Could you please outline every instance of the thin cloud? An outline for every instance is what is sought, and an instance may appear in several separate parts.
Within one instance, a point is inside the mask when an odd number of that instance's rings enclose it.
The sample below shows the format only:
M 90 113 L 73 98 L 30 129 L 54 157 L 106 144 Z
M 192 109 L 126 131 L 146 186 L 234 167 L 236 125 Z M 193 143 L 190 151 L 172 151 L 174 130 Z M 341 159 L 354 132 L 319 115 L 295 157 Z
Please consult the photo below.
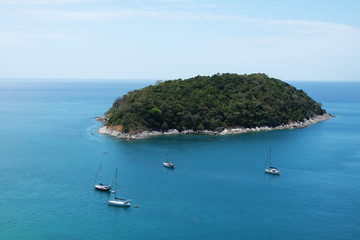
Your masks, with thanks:
M 93 3 L 106 2 L 106 0 L 0 0 L 0 4 L 16 4 L 35 5 L 51 5 L 70 4 L 82 4 Z
M 11 31 L 0 31 L 0 42 L 15 42 L 32 39 L 35 40 L 62 40 L 60 41 L 67 40 L 72 40 L 70 41 L 79 40 L 83 40 L 87 39 L 81 36 L 73 35 L 72 35 L 61 33 L 55 33 L 45 32 L 47 33 L 35 32 L 31 33 L 15 30 Z
M 295 27 L 295 31 L 299 31 L 302 33 L 306 33 L 306 32 L 310 33 L 329 34 L 327 33 L 337 34 L 340 32 L 349 32 L 360 33 L 359 29 L 353 26 L 343 24 L 339 24 L 326 22 L 315 21 L 295 20 L 273 20 L 269 21 L 265 21 L 267 25 L 272 26 Z
M 110 21 L 133 17 L 161 18 L 170 19 L 181 19 L 198 18 L 191 15 L 182 12 L 162 11 L 145 11 L 130 9 L 117 10 L 97 11 L 65 11 L 53 10 L 49 10 L 26 10 L 21 14 L 17 14 L 17 15 L 30 17 L 34 19 L 39 19 L 48 21 L 50 20 L 54 21 L 81 22 L 106 21 Z
M 136 2 L 149 2 L 154 3 L 152 2 L 168 3 L 187 3 L 194 2 L 194 0 L 136 0 Z
M 199 12 L 179 11 L 165 11 L 147 10 L 127 9 L 92 11 L 73 11 L 46 9 L 40 10 L 25 10 L 17 14 L 17 15 L 21 17 L 25 16 L 34 19 L 50 21 L 81 22 L 108 21 L 113 21 L 131 18 L 145 18 L 173 20 L 183 20 L 207 23 L 225 23 L 234 26 L 234 29 L 239 29 L 243 28 L 261 31 L 277 31 L 282 33 L 320 35 L 336 35 L 340 33 L 344 33 L 356 35 L 360 34 L 360 30 L 356 27 L 343 24 L 339 24 L 327 22 L 299 20 L 268 20 L 231 15 L 209 14 Z M 84 0 L 56 0 L 59 1 L 80 1 L 86 1 Z

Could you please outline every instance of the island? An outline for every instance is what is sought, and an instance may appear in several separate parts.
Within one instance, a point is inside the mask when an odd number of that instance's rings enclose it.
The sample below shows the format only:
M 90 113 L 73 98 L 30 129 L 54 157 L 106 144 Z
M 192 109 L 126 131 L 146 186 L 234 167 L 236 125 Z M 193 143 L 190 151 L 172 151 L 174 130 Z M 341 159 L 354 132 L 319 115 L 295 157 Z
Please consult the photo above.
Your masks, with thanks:
M 96 118 L 104 122 L 98 132 L 126 139 L 139 139 L 153 136 L 175 134 L 202 134 L 221 135 L 242 133 L 256 131 L 263 131 L 281 129 L 303 128 L 315 123 L 333 117 L 322 108 L 322 104 L 315 101 L 306 94 L 303 90 L 299 90 L 287 83 L 278 79 L 272 78 L 263 73 L 243 75 L 226 73 L 209 76 L 197 76 L 192 78 L 163 81 L 158 81 L 155 85 L 151 85 L 139 90 L 131 91 L 116 100 L 104 116 Z

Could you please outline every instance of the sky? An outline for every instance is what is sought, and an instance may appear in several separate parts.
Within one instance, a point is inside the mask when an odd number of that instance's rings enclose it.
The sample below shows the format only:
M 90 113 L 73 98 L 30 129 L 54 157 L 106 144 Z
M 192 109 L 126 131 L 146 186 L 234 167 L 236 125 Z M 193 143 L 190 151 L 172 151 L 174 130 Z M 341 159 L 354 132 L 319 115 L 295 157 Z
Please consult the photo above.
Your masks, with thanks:
M 240 74 L 263 73 L 282 80 L 314 80 L 360 81 L 360 1 L 356 0 L 192 0 L 0 0 L 0 78 L 84 79 L 145 79 L 166 80 L 221 73 L 236 73 Z

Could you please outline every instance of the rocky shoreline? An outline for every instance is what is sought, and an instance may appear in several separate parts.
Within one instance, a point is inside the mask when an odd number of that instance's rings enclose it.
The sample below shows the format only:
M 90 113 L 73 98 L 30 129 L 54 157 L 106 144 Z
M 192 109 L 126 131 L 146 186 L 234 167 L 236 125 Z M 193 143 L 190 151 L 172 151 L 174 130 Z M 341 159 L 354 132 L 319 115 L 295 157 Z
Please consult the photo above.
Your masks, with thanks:
M 316 116 L 310 119 L 306 119 L 302 121 L 295 122 L 274 127 L 267 127 L 267 126 L 251 128 L 240 128 L 224 129 L 220 131 L 215 131 L 205 130 L 199 131 L 187 130 L 179 132 L 178 130 L 174 129 L 169 130 L 165 132 L 157 131 L 146 131 L 135 134 L 131 134 L 125 133 L 110 129 L 108 126 L 103 125 L 98 131 L 101 134 L 105 134 L 116 137 L 128 140 L 135 140 L 147 138 L 156 136 L 165 135 L 191 134 L 212 135 L 228 135 L 246 133 L 251 132 L 255 132 L 275 130 L 292 129 L 309 127 L 307 126 L 323 121 L 335 116 L 327 113 L 325 114 Z M 95 120 L 104 122 L 106 117 L 102 116 L 100 117 L 96 117 Z

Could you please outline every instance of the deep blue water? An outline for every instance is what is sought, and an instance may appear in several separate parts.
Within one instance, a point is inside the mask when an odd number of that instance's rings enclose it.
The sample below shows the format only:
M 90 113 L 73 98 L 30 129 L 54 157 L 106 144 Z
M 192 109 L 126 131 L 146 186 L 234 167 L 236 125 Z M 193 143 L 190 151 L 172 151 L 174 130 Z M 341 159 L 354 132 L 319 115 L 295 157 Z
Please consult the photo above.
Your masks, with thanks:
M 129 142 L 96 133 L 101 124 L 93 120 L 95 116 L 103 115 L 115 99 L 130 90 L 143 87 L 149 83 L 113 82 L 44 83 L 39 82 L 13 83 L 9 80 L 1 80 L 0 88 L 0 239 L 241 239 L 360 239 L 360 82 L 290 82 L 295 86 L 304 90 L 317 101 L 322 102 L 325 109 L 336 117 L 304 129 L 275 131 L 227 136 L 166 136 Z M 119 208 L 107 205 L 107 193 L 95 191 L 93 185 L 100 162 L 105 180 L 111 184 L 115 168 L 118 168 L 120 192 L 123 197 L 132 198 L 132 204 L 141 208 Z M 262 173 L 269 146 L 273 149 L 273 163 L 282 170 L 281 176 L 273 176 Z M 167 150 L 177 169 L 169 170 L 162 166 Z

